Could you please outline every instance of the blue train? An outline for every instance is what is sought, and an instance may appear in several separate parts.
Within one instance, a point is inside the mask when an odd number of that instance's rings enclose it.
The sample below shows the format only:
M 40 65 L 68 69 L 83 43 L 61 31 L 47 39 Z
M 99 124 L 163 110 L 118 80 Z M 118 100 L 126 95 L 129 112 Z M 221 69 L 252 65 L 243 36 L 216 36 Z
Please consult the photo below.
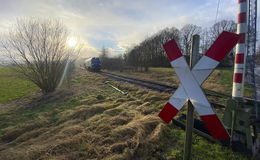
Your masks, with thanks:
M 95 57 L 87 59 L 86 59 L 84 63 L 84 65 L 87 70 L 97 72 L 101 70 L 101 62 L 99 58 Z

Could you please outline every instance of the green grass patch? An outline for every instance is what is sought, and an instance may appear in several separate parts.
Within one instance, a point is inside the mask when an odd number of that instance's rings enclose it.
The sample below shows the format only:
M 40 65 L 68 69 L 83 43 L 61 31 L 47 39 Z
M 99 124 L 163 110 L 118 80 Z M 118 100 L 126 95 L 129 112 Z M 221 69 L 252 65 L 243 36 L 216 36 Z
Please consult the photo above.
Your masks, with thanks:
M 211 143 L 202 139 L 203 138 L 197 137 L 195 140 L 193 148 L 193 156 L 196 157 L 197 160 L 211 160 L 222 160 L 226 159 L 233 160 L 246 160 L 247 158 L 246 156 L 241 154 L 242 153 L 231 152 L 231 150 L 226 147 L 224 147 L 220 145 Z
M 152 67 L 148 69 L 152 72 L 173 72 L 173 68 L 169 68 L 157 67 Z
M 230 68 L 220 68 L 222 69 L 218 69 L 216 70 L 220 71 L 220 77 L 219 79 L 224 86 L 230 90 L 232 90 L 233 73 L 233 70 Z
M 42 119 L 44 119 L 50 123 L 51 124 L 57 125 L 60 121 L 60 113 L 67 110 L 74 108 L 76 106 L 83 105 L 81 104 L 86 104 L 86 102 L 82 101 L 82 97 L 74 97 L 73 99 L 69 98 L 63 101 L 57 102 L 43 103 L 33 107 L 23 107 L 15 108 L 7 110 L 0 112 L 0 135 L 3 133 L 5 128 L 12 127 L 22 126 L 22 125 L 38 121 Z M 88 96 L 84 98 L 87 99 L 91 96 Z
M 31 82 L 29 81 L 18 77 L 16 73 L 11 67 L 5 66 L 1 66 L 0 69 L 0 103 L 6 103 L 20 98 L 24 96 L 37 90 L 39 90 L 38 87 Z
M 233 78 L 233 68 L 219 68 L 217 69 L 220 73 L 220 77 L 219 80 L 223 85 L 225 87 L 229 94 L 230 95 L 232 94 Z M 252 89 L 249 85 L 245 83 L 244 88 L 244 96 L 247 97 L 252 97 L 253 93 L 252 94 Z

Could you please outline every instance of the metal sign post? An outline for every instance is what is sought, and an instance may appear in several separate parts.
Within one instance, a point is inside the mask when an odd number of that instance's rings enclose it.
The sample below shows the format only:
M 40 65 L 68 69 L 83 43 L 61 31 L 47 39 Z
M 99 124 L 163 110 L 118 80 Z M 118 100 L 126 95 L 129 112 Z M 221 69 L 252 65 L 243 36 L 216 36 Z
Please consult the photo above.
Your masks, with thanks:
M 194 108 L 191 102 L 189 100 L 188 103 L 187 117 L 186 124 L 186 133 L 185 142 L 184 155 L 183 159 L 185 160 L 189 160 L 191 159 L 192 145 L 192 134 L 194 123 L 194 115 L 193 117 L 194 112 Z M 198 61 L 199 55 L 199 46 L 200 36 L 198 35 L 194 35 L 192 38 L 192 45 L 190 55 L 190 66 L 191 70 L 192 68 L 196 63 Z

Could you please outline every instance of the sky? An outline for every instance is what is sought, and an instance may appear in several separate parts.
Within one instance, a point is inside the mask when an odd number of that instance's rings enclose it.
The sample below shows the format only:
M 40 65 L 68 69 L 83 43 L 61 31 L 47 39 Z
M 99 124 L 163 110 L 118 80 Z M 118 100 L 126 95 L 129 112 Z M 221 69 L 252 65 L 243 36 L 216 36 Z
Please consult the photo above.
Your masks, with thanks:
M 84 42 L 84 49 L 81 54 L 82 57 L 89 57 L 96 56 L 99 54 L 102 47 L 108 48 L 112 55 L 116 55 L 125 52 L 126 50 L 139 43 L 146 38 L 166 27 L 175 27 L 180 28 L 186 24 L 193 24 L 204 27 L 210 27 L 217 21 L 224 19 L 231 20 L 236 20 L 237 11 L 238 7 L 237 0 L 220 0 L 220 4 L 217 18 L 216 20 L 216 15 L 218 0 L 0 0 L 0 32 L 7 32 L 18 17 L 26 17 L 55 18 L 60 19 L 65 24 L 69 31 L 71 36 L 81 40 Z

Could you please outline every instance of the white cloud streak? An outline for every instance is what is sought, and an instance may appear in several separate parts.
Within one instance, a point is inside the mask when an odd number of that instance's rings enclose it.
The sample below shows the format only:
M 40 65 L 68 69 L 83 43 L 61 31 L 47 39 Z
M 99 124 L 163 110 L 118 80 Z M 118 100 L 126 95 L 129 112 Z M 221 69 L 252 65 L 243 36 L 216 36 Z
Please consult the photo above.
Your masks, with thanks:
M 185 1 L 181 0 L 140 0 L 136 1 L 122 0 L 43 0 L 1 0 L 2 4 L 0 8 L 1 19 L 0 30 L 5 32 L 16 17 L 32 16 L 35 17 L 60 18 L 70 30 L 72 35 L 80 37 L 85 40 L 85 52 L 89 52 L 89 55 L 97 55 L 102 47 L 106 47 L 111 48 L 115 51 L 122 52 L 133 45 L 138 43 L 148 36 L 166 27 L 170 27 L 174 26 L 179 28 L 188 23 L 192 23 L 204 27 L 210 27 L 214 22 L 216 13 L 217 1 L 215 0 L 189 0 Z M 218 20 L 225 19 L 231 19 L 236 20 L 237 10 L 237 0 L 221 0 L 218 17 Z

